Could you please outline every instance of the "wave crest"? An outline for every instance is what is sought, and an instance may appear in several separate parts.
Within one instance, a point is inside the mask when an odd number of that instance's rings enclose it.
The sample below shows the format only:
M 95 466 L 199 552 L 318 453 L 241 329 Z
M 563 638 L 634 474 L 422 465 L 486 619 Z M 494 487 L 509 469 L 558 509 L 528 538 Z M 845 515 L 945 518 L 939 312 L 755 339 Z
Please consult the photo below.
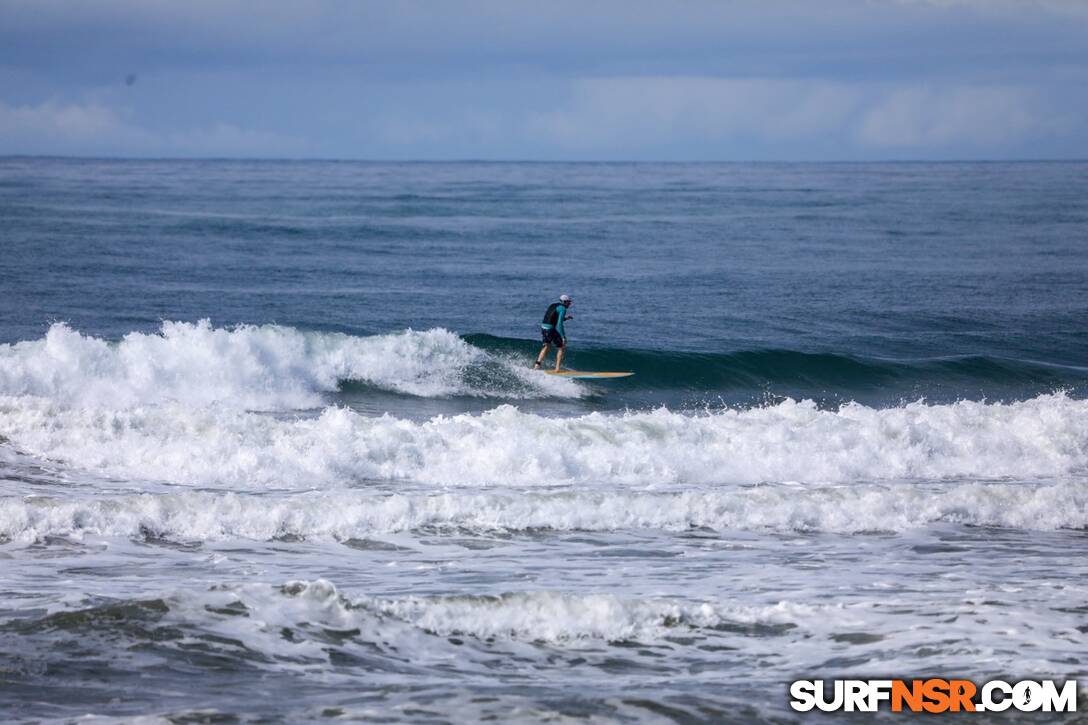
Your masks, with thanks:
M 59 404 L 116 409 L 171 402 L 197 407 L 217 404 L 259 410 L 289 410 L 321 406 L 321 393 L 336 392 L 343 381 L 356 381 L 390 391 L 424 397 L 444 397 L 460 395 L 529 398 L 548 395 L 577 396 L 580 389 L 570 381 L 535 376 L 508 357 L 487 353 L 443 328 L 360 337 L 336 333 L 303 332 L 293 328 L 271 325 L 216 328 L 205 319 L 197 323 L 163 322 L 160 334 L 129 333 L 117 343 L 81 334 L 62 323 L 53 324 L 43 339 L 0 346 L 0 395 L 38 396 Z
M 651 412 L 548 418 L 504 405 L 478 415 L 439 416 L 419 423 L 390 416 L 366 417 L 344 408 L 328 408 L 314 418 L 289 419 L 219 408 L 197 409 L 171 405 L 116 411 L 60 408 L 28 398 L 0 398 L 0 430 L 25 452 L 105 475 L 203 485 L 306 488 L 371 480 L 402 480 L 453 485 L 621 484 L 625 485 L 726 484 L 773 482 L 846 483 L 855 481 L 1032 478 L 1076 475 L 1088 469 L 1088 402 L 1057 394 L 1005 405 L 964 401 L 949 405 L 912 404 L 884 410 L 851 403 L 837 411 L 820 410 L 813 402 L 788 401 L 769 407 L 691 415 L 661 409 Z
M 900 532 L 945 523 L 1033 530 L 1088 529 L 1088 486 L 1083 481 L 1056 484 L 964 483 L 936 487 L 911 484 L 861 484 L 831 487 L 762 486 L 676 493 L 622 492 L 375 494 L 346 492 L 267 496 L 198 492 L 101 497 L 85 501 L 38 497 L 0 499 L 0 538 L 29 544 L 50 537 L 113 536 L 195 542 L 243 539 L 268 541 L 283 538 L 354 540 L 413 530 L 461 530 L 479 533 L 542 531 L 603 531 L 646 529 L 677 531 L 693 529 L 852 533 L 867 532 Z

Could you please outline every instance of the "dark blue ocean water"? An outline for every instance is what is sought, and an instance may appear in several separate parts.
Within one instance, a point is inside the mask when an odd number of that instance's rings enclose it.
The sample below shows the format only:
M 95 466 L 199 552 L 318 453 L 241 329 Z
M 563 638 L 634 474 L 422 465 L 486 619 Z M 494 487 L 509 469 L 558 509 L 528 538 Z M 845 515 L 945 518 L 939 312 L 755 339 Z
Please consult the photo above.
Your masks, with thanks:
M 133 331 L 154 332 L 163 320 L 210 320 L 215 326 L 268 323 L 356 335 L 443 327 L 462 335 L 492 335 L 477 342 L 532 354 L 542 309 L 561 292 L 576 296 L 576 320 L 570 326 L 571 366 L 653 370 L 651 384 L 734 398 L 752 390 L 808 396 L 1015 398 L 1083 384 L 1088 376 L 1088 163 L 955 164 L 397 164 L 296 162 L 14 160 L 0 163 L 0 214 L 5 252 L 0 262 L 7 303 L 0 338 L 4 343 L 40 337 L 54 320 L 111 340 Z M 646 395 L 640 402 L 670 402 L 670 395 Z
M 11 718 L 159 715 L 175 718 L 453 720 L 587 717 L 636 721 L 789 718 L 785 686 L 798 675 L 1088 676 L 1083 646 L 1088 469 L 1088 163 L 617 164 L 126 161 L 10 158 L 0 160 L 0 700 Z M 573 296 L 569 367 L 637 373 L 606 385 L 554 380 L 529 371 L 545 306 L 562 292 Z

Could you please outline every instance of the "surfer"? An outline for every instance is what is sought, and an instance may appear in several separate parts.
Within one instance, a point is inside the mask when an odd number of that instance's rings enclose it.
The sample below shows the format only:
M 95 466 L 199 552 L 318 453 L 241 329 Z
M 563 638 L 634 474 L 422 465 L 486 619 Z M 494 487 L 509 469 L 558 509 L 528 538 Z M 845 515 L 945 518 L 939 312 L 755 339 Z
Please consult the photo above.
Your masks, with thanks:
M 573 319 L 572 315 L 567 314 L 572 304 L 571 296 L 561 294 L 558 302 L 554 302 L 549 305 L 541 323 L 541 333 L 543 341 L 543 345 L 532 369 L 540 369 L 551 345 L 555 345 L 557 349 L 555 371 L 560 370 L 565 348 L 565 338 L 564 321 Z

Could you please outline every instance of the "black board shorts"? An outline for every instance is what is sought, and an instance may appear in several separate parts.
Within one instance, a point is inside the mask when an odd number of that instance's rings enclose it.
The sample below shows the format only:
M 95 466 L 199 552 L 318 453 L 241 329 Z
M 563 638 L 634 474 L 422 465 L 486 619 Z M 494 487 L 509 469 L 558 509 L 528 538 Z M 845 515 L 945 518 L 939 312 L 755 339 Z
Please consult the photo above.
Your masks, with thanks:
M 546 329 L 542 328 L 541 331 L 542 339 L 545 344 L 552 344 L 560 348 L 564 347 L 564 342 L 563 338 L 554 328 Z

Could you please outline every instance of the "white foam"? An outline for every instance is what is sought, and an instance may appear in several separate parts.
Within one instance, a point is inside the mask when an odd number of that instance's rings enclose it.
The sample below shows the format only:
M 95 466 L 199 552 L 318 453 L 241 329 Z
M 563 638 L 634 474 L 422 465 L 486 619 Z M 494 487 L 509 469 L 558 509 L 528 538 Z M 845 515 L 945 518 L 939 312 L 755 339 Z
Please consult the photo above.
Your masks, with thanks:
M 886 410 L 853 404 L 836 411 L 820 410 L 814 403 L 789 401 L 763 408 L 690 415 L 664 410 L 623 414 L 595 414 L 563 419 L 524 413 L 506 404 L 480 415 L 439 416 L 427 421 L 366 417 L 343 408 L 328 408 L 316 417 L 289 420 L 216 406 L 200 409 L 174 404 L 118 410 L 68 408 L 32 398 L 0 398 L 0 432 L 25 452 L 109 476 L 250 489 L 269 487 L 313 488 L 375 479 L 458 485 L 622 484 L 636 486 L 778 482 L 847 483 L 856 481 L 1033 478 L 1080 475 L 1088 469 L 1088 402 L 1057 394 L 1009 404 L 962 402 L 949 405 L 911 404 Z
M 855 484 L 850 486 L 809 488 L 766 486 L 677 493 L 632 492 L 492 493 L 458 493 L 374 495 L 356 491 L 289 495 L 248 495 L 202 492 L 126 495 L 77 500 L 37 496 L 0 498 L 0 536 L 26 544 L 50 536 L 82 537 L 86 535 L 136 537 L 147 534 L 184 541 L 269 540 L 285 536 L 344 540 L 428 528 L 454 528 L 479 532 L 542 530 L 612 531 L 622 529 L 685 530 L 694 527 L 722 530 L 858 532 L 901 532 L 941 522 L 1035 530 L 1088 529 L 1088 482 L 1069 482 L 1048 485 L 959 483 L 940 486 L 909 484 Z
M 695 630 L 718 627 L 726 623 L 791 623 L 819 616 L 820 611 L 837 607 L 815 607 L 781 602 L 766 606 L 731 606 L 701 602 L 686 602 L 664 598 L 624 598 L 606 594 L 578 594 L 548 591 L 521 592 L 492 596 L 376 597 L 347 597 L 330 582 L 320 579 L 312 581 L 291 581 L 277 591 L 260 585 L 235 588 L 232 593 L 263 622 L 294 624 L 300 621 L 318 622 L 340 628 L 355 627 L 374 628 L 374 615 L 398 620 L 430 634 L 471 636 L 482 639 L 494 638 L 561 643 L 579 640 L 650 641 Z
M 310 333 L 275 325 L 215 328 L 206 320 L 196 323 L 164 322 L 160 334 L 129 333 L 118 344 L 78 333 L 62 323 L 53 324 L 43 339 L 0 346 L 0 395 L 37 396 L 59 405 L 118 409 L 169 402 L 198 407 L 215 403 L 250 409 L 285 410 L 320 406 L 322 392 L 336 391 L 340 380 L 358 380 L 391 391 L 426 397 L 458 395 L 505 395 L 513 397 L 576 396 L 581 392 L 574 382 L 528 375 L 523 365 L 490 355 L 443 328 L 363 337 L 332 333 Z M 502 380 L 466 383 L 465 369 L 490 364 Z
M 429 632 L 442 635 L 465 634 L 481 638 L 497 637 L 558 642 L 574 639 L 634 640 L 643 641 L 659 639 L 679 627 L 714 627 L 722 623 L 722 616 L 710 605 L 688 606 L 665 600 L 624 600 L 608 594 L 576 595 L 548 592 L 535 592 L 489 597 L 408 598 L 389 600 L 368 600 L 366 607 L 411 623 Z

